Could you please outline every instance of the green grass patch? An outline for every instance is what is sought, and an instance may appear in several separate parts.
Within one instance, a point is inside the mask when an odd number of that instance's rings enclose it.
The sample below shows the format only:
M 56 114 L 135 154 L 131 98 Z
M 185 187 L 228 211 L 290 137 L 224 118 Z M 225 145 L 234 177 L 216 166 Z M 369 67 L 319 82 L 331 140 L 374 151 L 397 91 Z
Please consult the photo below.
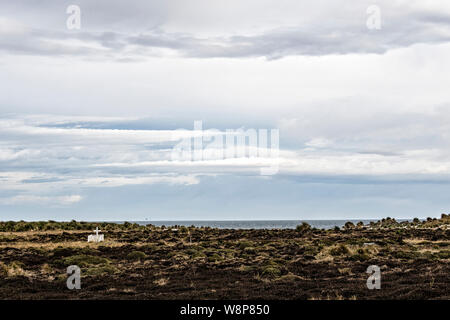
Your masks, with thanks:
M 144 260 L 147 256 L 144 252 L 140 251 L 134 250 L 127 255 L 127 259 L 130 260 Z
M 70 265 L 76 265 L 80 267 L 86 267 L 92 265 L 94 265 L 109 264 L 111 261 L 105 258 L 97 256 L 87 255 L 73 255 L 75 256 L 66 257 L 61 259 L 62 264 L 69 266 Z

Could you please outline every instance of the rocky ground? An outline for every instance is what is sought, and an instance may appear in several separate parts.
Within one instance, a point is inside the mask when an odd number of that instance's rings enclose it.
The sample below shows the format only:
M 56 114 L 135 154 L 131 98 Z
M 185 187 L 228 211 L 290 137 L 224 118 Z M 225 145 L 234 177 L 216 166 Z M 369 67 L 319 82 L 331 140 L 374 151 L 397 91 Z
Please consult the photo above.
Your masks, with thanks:
M 41 226 L 32 226 L 30 231 L 0 231 L 0 299 L 450 299 L 450 218 L 443 215 L 442 219 L 400 225 L 390 218 L 368 226 L 354 226 L 350 224 L 341 229 L 319 230 L 303 225 L 294 230 L 229 230 L 205 228 L 166 228 L 130 226 L 98 225 L 106 230 L 104 243 L 86 243 L 87 236 L 92 233 L 92 225 L 79 225 L 71 230 L 46 230 Z M 67 275 L 66 270 L 69 265 L 78 265 L 81 269 L 81 290 L 69 290 L 66 285 Z M 369 290 L 365 284 L 369 275 L 365 272 L 371 264 L 381 268 L 381 289 Z M 3 223 L 3 230 L 17 226 Z

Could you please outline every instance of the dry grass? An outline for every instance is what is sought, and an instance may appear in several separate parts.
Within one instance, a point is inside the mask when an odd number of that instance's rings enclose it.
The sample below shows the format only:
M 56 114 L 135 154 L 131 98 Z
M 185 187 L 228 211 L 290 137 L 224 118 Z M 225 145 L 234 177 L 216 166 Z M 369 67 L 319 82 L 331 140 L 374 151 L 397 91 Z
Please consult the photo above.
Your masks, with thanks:
M 107 241 L 98 243 L 78 241 L 56 242 L 20 242 L 0 243 L 0 248 L 16 248 L 18 249 L 37 248 L 49 250 L 54 250 L 62 245 L 66 248 L 97 248 L 100 246 L 115 247 L 119 247 L 127 245 L 126 243 L 122 243 L 111 240 Z
M 312 297 L 307 300 L 357 300 L 356 296 L 354 295 L 348 298 L 343 297 L 342 295 L 336 292 L 334 295 L 335 296 L 328 294 L 324 297 Z
M 270 283 L 271 281 L 271 279 L 264 277 L 263 277 L 259 272 L 254 275 L 253 279 L 259 282 Z
M 33 273 L 29 271 L 23 269 L 23 267 L 22 263 L 14 261 L 9 264 L 5 264 L 1 262 L 0 263 L 0 275 L 3 275 L 7 277 L 24 276 L 31 279 L 33 277 Z
M 167 284 L 169 280 L 169 278 L 161 278 L 159 279 L 154 281 L 154 285 L 155 284 L 159 286 L 163 286 L 167 285 Z
M 338 268 L 338 272 L 341 274 L 346 275 L 353 275 L 352 270 L 351 272 L 351 268 L 347 268 L 349 267 L 345 268 Z
M 361 251 L 370 258 L 378 254 L 380 249 L 378 245 L 361 246 L 357 245 L 341 244 L 335 244 L 335 245 L 324 247 L 315 257 L 315 262 L 333 262 L 336 258 L 343 257 L 348 257 L 360 254 Z
M 53 273 L 53 269 L 49 266 L 50 265 L 46 263 L 44 264 L 43 264 L 41 268 L 41 273 L 43 274 L 47 274 L 45 275 Z
M 281 276 L 280 277 L 275 279 L 275 281 L 287 281 L 304 280 L 308 280 L 308 279 L 301 276 L 296 275 L 291 273 L 288 273 L 288 274 Z
M 89 230 L 49 230 L 45 231 L 12 231 L 0 232 L 0 235 L 17 235 L 21 236 L 32 235 L 56 235 L 64 233 L 74 234 L 81 233 L 85 233 L 91 231 Z
M 55 270 L 52 269 L 49 264 L 46 263 L 41 266 L 40 271 L 41 275 L 46 276 L 47 276 L 48 281 L 53 281 L 55 278 Z

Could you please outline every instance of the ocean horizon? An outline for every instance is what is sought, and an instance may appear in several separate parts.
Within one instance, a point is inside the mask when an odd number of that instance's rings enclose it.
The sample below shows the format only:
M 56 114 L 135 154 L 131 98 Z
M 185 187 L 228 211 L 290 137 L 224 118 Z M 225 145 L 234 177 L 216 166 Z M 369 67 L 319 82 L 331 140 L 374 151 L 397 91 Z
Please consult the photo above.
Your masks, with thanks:
M 127 221 L 131 223 L 136 223 L 140 225 L 146 225 L 150 224 L 159 227 L 164 226 L 168 227 L 181 226 L 209 227 L 223 229 L 294 229 L 303 222 L 305 222 L 315 228 L 322 229 L 331 229 L 335 227 L 342 227 L 347 222 L 351 222 L 355 224 L 361 221 L 365 224 L 369 224 L 371 222 L 379 221 L 380 219 L 341 219 L 337 220 L 182 220 L 178 221 L 174 220 L 161 221 L 163 220 L 155 221 Z M 413 220 L 411 219 L 395 219 L 399 222 Z M 123 223 L 126 221 L 109 221 L 115 223 Z

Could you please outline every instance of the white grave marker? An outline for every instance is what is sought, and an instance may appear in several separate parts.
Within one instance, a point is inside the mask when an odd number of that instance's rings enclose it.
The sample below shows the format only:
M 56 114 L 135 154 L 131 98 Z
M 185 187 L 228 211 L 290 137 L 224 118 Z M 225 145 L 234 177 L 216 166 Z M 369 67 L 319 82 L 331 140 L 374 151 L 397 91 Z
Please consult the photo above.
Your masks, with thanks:
M 93 235 L 89 235 L 88 238 L 88 242 L 100 242 L 104 241 L 104 236 L 103 234 L 99 234 L 99 231 L 102 231 L 98 229 L 98 227 L 97 226 L 95 230 L 92 230 L 97 234 Z

